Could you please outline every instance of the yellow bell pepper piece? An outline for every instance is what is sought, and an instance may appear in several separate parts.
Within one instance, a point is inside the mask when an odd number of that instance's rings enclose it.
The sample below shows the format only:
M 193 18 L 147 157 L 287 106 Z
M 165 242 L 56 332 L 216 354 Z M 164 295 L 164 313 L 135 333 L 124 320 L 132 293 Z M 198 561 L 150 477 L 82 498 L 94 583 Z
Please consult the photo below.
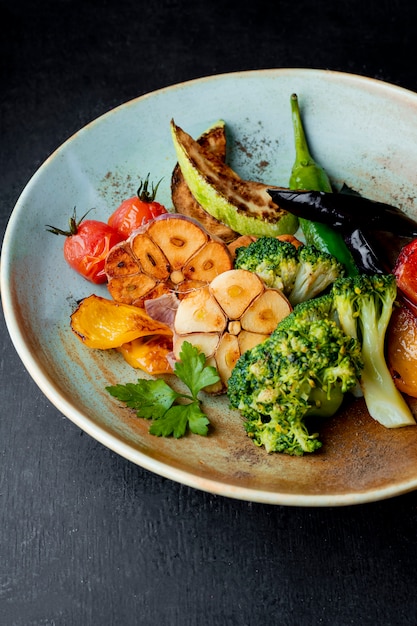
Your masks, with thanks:
M 123 356 L 127 363 L 134 368 L 140 369 L 151 375 L 166 374 L 171 374 L 173 370 L 167 358 L 168 354 L 172 351 L 172 341 L 170 337 L 158 335 L 140 338 L 124 344 L 117 349 Z
M 105 349 L 118 348 L 124 344 L 145 336 L 157 335 L 172 336 L 172 331 L 168 326 L 151 318 L 143 309 L 135 306 L 116 302 L 94 294 L 82 300 L 78 307 L 71 316 L 71 329 L 86 346 L 96 349 Z

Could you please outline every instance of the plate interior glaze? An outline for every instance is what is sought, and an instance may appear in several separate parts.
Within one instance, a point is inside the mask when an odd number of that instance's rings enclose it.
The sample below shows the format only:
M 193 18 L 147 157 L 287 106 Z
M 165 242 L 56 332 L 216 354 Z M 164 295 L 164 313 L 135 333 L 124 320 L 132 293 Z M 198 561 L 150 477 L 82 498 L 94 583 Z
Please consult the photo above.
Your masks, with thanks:
M 132 415 L 104 390 L 106 385 L 136 381 L 138 375 L 117 353 L 90 351 L 70 333 L 69 317 L 77 301 L 93 292 L 107 296 L 107 290 L 84 281 L 64 263 L 61 239 L 46 232 L 45 223 L 64 227 L 74 205 L 80 214 L 95 206 L 94 218 L 106 220 L 122 199 L 136 192 L 138 180 L 149 172 L 152 180 L 163 178 L 158 191 L 158 200 L 170 207 L 170 178 L 176 160 L 170 133 L 171 118 L 195 138 L 221 117 L 227 123 L 229 164 L 244 178 L 286 186 L 294 156 L 289 97 L 297 92 L 311 149 L 337 186 L 344 183 L 364 196 L 396 205 L 412 215 L 417 215 L 416 183 L 417 153 L 417 95 L 400 88 L 364 77 L 328 71 L 300 69 L 279 69 L 220 75 L 192 81 L 157 91 L 122 105 L 86 126 L 57 149 L 34 175 L 22 193 L 11 216 L 3 243 L 1 270 L 1 292 L 6 321 L 14 346 L 28 371 L 43 392 L 60 411 L 91 436 L 129 460 L 153 472 L 198 489 L 233 498 L 275 504 L 310 506 L 337 506 L 373 501 L 404 493 L 417 488 L 417 427 L 387 430 L 371 419 L 361 401 L 351 403 L 336 417 L 327 421 L 321 430 L 323 448 L 316 454 L 298 458 L 266 453 L 247 438 L 239 414 L 229 410 L 226 398 L 208 398 L 204 405 L 213 425 L 209 437 L 188 436 L 179 440 L 158 438 L 148 434 L 149 423 Z

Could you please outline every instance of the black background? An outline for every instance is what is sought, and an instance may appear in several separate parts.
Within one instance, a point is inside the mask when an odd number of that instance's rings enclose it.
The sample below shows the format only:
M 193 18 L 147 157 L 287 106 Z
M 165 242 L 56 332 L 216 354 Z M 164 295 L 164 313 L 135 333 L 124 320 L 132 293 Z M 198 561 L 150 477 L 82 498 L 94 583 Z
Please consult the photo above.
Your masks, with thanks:
M 180 625 L 413 625 L 417 623 L 416 563 L 417 559 L 417 494 L 411 493 L 391 500 L 352 507 L 313 509 L 262 505 L 231 500 L 190 489 L 136 467 L 84 434 L 49 403 L 27 374 L 10 341 L 2 317 L 0 335 L 0 622 L 4 626 L 61 625 Z M 53 150 L 85 124 L 119 104 L 161 87 L 206 75 L 250 69 L 281 67 L 308 67 L 340 70 L 377 78 L 417 91 L 416 3 L 394 0 L 333 2 L 294 0 L 223 2 L 217 0 L 111 1 L 107 0 L 16 2 L 0 2 L 0 224 L 2 236 L 13 207 L 29 178 Z

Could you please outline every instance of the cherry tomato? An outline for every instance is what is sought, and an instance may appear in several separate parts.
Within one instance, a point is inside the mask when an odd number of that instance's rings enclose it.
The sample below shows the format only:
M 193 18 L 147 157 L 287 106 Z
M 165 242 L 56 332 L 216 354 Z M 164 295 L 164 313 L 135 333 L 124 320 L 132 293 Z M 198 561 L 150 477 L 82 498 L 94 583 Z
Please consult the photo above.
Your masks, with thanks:
M 403 247 L 397 259 L 393 272 L 396 278 L 397 286 L 400 291 L 405 295 L 406 299 L 416 306 L 417 306 L 417 239 L 415 239 Z
M 148 189 L 149 181 L 149 174 L 137 191 L 137 195 L 124 201 L 114 212 L 108 220 L 108 224 L 118 232 L 125 238 L 138 228 L 152 219 L 162 214 L 167 212 L 164 206 L 154 200 L 156 195 L 160 180 L 156 186 L 152 186 L 151 190 Z
M 104 222 L 96 220 L 85 220 L 85 215 L 77 222 L 75 211 L 69 221 L 69 230 L 65 231 L 48 225 L 46 229 L 54 234 L 66 236 L 64 247 L 64 258 L 71 267 L 88 280 L 96 284 L 104 283 L 107 279 L 104 270 L 105 260 L 111 248 L 116 244 L 124 240 L 122 236 L 110 226 Z

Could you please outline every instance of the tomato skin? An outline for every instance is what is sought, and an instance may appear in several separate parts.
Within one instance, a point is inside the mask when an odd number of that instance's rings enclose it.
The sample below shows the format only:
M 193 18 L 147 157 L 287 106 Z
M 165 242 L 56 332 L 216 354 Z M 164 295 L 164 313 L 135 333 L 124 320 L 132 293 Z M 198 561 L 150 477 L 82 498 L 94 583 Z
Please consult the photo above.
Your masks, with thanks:
M 411 303 L 413 305 L 417 306 L 417 239 L 415 239 L 403 247 L 397 259 L 393 272 L 396 278 L 397 286 L 400 291 Z
M 122 236 L 110 226 L 103 222 L 96 220 L 84 220 L 77 225 L 77 232 L 66 237 L 64 245 L 64 258 L 71 267 L 85 278 L 90 281 L 96 284 L 106 283 L 107 279 L 104 270 L 105 260 L 111 248 L 118 243 L 124 240 Z
M 150 202 L 142 200 L 137 196 L 125 200 L 114 212 L 108 220 L 108 224 L 118 232 L 125 239 L 134 231 L 152 219 L 162 214 L 167 212 L 164 206 L 154 200 Z
M 148 173 L 145 179 L 141 181 L 136 195 L 124 201 L 114 212 L 108 220 L 108 224 L 126 239 L 127 239 L 132 232 L 156 217 L 167 212 L 166 208 L 155 200 L 158 187 L 161 181 L 159 181 L 156 185 L 150 184 L 149 178 L 150 174 Z

